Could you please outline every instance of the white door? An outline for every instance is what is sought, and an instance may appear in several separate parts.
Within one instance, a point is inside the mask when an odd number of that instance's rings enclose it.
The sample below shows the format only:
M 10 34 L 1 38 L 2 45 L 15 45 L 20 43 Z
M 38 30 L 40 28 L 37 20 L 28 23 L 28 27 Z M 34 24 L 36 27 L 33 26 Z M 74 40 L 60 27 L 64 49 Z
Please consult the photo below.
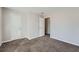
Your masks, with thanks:
M 22 28 L 21 17 L 19 15 L 15 14 L 12 16 L 11 17 L 11 28 L 10 26 L 11 32 L 11 38 L 12 40 L 22 38 L 22 34 L 21 31 L 22 33 L 22 29 L 21 26 Z
M 39 36 L 41 36 L 45 35 L 45 22 L 44 18 L 39 17 Z

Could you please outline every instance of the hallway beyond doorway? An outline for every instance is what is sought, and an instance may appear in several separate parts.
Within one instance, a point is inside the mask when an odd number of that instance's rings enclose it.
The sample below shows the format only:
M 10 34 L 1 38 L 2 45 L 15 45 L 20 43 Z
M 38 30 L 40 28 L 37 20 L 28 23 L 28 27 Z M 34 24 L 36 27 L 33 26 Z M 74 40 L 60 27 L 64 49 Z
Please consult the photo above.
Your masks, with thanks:
M 48 17 L 46 18 L 45 19 L 45 35 L 51 36 L 50 35 L 50 18 Z

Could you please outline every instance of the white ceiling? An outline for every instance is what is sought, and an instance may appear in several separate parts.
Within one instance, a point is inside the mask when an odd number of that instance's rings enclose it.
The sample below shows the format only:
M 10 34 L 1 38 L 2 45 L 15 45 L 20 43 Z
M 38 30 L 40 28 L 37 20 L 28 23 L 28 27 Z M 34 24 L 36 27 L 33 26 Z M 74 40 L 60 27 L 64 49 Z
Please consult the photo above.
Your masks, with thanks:
M 79 8 L 77 7 L 6 7 L 13 10 L 14 10 L 18 12 L 26 13 L 27 12 L 40 13 L 42 12 L 47 13 L 51 13 L 55 11 L 60 11 L 64 10 L 62 11 L 66 10 L 64 11 L 75 10 L 79 10 Z
M 28 12 L 41 13 L 39 12 L 49 13 L 54 9 L 51 7 L 7 7 L 10 9 L 14 10 L 25 13 Z

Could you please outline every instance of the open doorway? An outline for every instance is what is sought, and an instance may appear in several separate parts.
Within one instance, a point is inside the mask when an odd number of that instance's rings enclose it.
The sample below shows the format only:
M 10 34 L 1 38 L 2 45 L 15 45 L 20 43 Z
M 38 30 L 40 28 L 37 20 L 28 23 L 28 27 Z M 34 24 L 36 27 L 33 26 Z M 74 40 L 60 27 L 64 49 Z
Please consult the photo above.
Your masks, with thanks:
M 43 18 L 39 17 L 39 36 L 45 36 L 45 35 L 50 37 L 50 32 L 51 34 L 50 29 L 50 22 L 51 24 L 50 20 L 51 21 L 50 17 Z
M 45 19 L 45 35 L 50 36 L 50 18 L 48 17 L 46 18 Z

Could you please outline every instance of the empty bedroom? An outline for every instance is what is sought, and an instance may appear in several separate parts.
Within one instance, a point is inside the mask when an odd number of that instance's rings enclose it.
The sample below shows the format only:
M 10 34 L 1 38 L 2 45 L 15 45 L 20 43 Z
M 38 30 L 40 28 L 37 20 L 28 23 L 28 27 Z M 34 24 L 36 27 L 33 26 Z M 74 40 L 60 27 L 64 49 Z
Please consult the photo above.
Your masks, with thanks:
M 79 35 L 78 37 L 79 33 L 79 7 L 0 7 L 0 52 L 79 52 Z

